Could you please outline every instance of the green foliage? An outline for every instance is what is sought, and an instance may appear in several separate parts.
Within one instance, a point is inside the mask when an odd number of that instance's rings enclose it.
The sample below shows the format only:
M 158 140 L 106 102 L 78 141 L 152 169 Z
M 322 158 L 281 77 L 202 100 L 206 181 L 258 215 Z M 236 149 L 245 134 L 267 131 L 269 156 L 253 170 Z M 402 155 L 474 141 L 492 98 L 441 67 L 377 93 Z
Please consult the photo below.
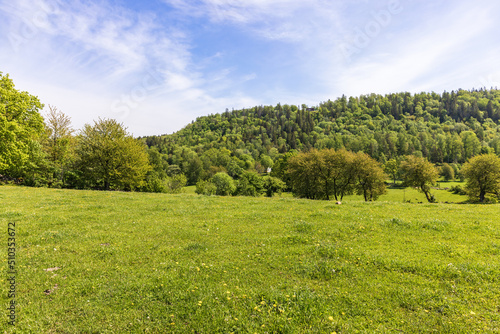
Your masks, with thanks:
M 237 181 L 236 184 L 236 189 L 233 195 L 248 196 L 260 196 L 264 188 L 264 182 L 262 178 L 255 172 L 245 171 Z
M 385 184 L 386 176 L 382 168 L 377 161 L 362 152 L 358 152 L 354 158 L 353 165 L 356 181 L 355 186 L 357 195 L 363 195 L 365 201 L 370 201 L 377 200 L 379 196 L 386 193 L 386 188 Z
M 329 149 L 319 151 L 313 150 L 306 153 L 302 153 L 290 159 L 288 172 L 291 182 L 293 191 L 296 196 L 312 199 L 322 199 L 329 200 L 332 195 L 337 200 L 341 200 L 346 195 L 353 193 L 356 175 L 354 167 L 354 154 L 343 149 L 339 150 Z
M 431 187 L 434 186 L 439 176 L 437 169 L 426 159 L 422 157 L 411 156 L 407 156 L 401 165 L 404 183 L 407 186 L 417 187 L 421 192 L 425 194 L 426 198 L 430 203 L 435 202 L 435 199 L 430 192 Z
M 467 193 L 460 185 L 455 185 L 451 187 L 450 187 L 449 191 L 455 194 L 464 195 L 468 194 Z
M 444 163 L 442 167 L 441 168 L 441 176 L 443 176 L 444 180 L 447 181 L 451 181 L 455 179 L 455 173 L 453 168 L 448 163 Z
M 146 173 L 151 170 L 147 153 L 144 146 L 129 135 L 122 125 L 111 119 L 100 119 L 92 126 L 86 124 L 78 138 L 77 152 L 79 169 L 83 172 L 87 186 L 92 188 L 130 190 L 143 186 Z
M 492 194 L 500 198 L 500 158 L 494 154 L 484 154 L 471 158 L 463 167 L 462 171 L 467 181 L 465 189 L 471 199 L 479 200 L 480 202 L 484 202 L 487 194 Z
M 197 194 L 210 196 L 211 195 L 215 195 L 217 190 L 216 186 L 212 182 L 203 180 L 201 180 L 197 182 L 195 192 Z
M 356 152 L 361 151 L 382 162 L 407 155 L 421 156 L 434 163 L 463 163 L 471 156 L 492 151 L 500 154 L 500 89 L 482 90 L 459 90 L 440 94 L 432 93 L 398 93 L 383 95 L 372 94 L 355 97 L 343 97 L 321 103 L 315 108 L 298 107 L 289 105 L 261 106 L 202 117 L 173 135 L 158 137 L 149 137 L 144 140 L 151 146 L 158 146 L 165 150 L 176 151 L 176 147 L 191 148 L 201 157 L 209 150 L 227 150 L 226 157 L 240 156 L 237 152 L 244 152 L 253 158 L 253 165 L 242 167 L 244 169 L 264 167 L 262 156 L 273 157 L 275 176 L 282 178 L 278 162 L 284 154 L 292 150 L 307 151 L 313 147 L 319 150 L 327 148 L 343 149 Z M 203 161 L 214 166 L 222 166 L 228 170 L 226 160 L 216 159 Z M 209 166 L 205 165 L 203 170 L 209 170 Z M 386 171 L 394 180 L 394 175 Z
M 187 183 L 187 179 L 185 175 L 181 174 L 176 174 L 166 179 L 167 189 L 166 193 L 179 193 L 181 192 L 183 187 L 185 187 Z
M 392 177 L 394 185 L 396 182 L 397 177 L 399 173 L 399 161 L 396 159 L 391 159 L 386 162 L 385 161 L 384 170 L 385 172 Z
M 29 175 L 31 177 L 37 168 L 36 164 L 41 161 L 30 161 L 30 154 L 33 158 L 33 150 L 44 129 L 43 119 L 39 112 L 43 107 L 38 98 L 27 93 L 16 90 L 14 84 L 7 74 L 4 76 L 0 71 L 0 174 L 4 174 L 16 178 L 23 178 Z
M 216 173 L 211 179 L 211 182 L 215 185 L 216 189 L 216 190 L 215 194 L 221 196 L 227 196 L 231 195 L 235 192 L 236 188 L 233 180 L 227 173 L 219 172 L 220 173 Z
M 263 179 L 263 187 L 265 191 L 265 195 L 268 197 L 273 197 L 274 194 L 279 194 L 280 196 L 282 192 L 286 190 L 286 185 L 283 181 L 278 178 L 270 176 L 264 176 Z

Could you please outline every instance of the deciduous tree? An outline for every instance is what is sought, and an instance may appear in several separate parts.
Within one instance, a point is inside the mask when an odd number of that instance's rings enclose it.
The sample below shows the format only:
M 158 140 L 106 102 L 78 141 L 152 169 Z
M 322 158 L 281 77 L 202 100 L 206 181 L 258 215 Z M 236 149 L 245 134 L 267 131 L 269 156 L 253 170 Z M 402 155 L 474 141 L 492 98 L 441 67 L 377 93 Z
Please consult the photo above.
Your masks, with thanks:
M 377 200 L 380 195 L 386 193 L 385 181 L 387 177 L 378 162 L 363 152 L 358 152 L 355 157 L 353 163 L 353 167 L 355 170 L 356 183 L 355 184 L 357 194 L 364 196 L 365 201 L 370 201 Z
M 8 75 L 4 75 L 0 71 L 0 173 L 17 178 L 26 176 L 33 168 L 38 168 L 30 158 L 34 154 L 38 156 L 41 152 L 33 152 L 42 148 L 37 143 L 43 133 L 44 127 L 43 120 L 40 111 L 43 107 L 38 98 L 25 92 L 16 90 L 13 82 Z
M 80 134 L 78 140 L 77 152 L 79 160 L 79 166 L 83 172 L 87 180 L 87 185 L 91 187 L 95 187 L 107 190 L 111 189 L 132 190 L 143 185 L 146 173 L 151 169 L 148 159 L 145 146 L 128 134 L 123 125 L 112 119 L 101 119 L 95 121 L 93 126 L 86 124 Z
M 486 194 L 493 194 L 500 197 L 500 158 L 494 154 L 486 154 L 471 158 L 468 162 L 464 164 L 462 171 L 467 181 L 465 188 L 470 198 L 479 199 L 480 202 L 484 202 Z
M 401 164 L 401 168 L 405 185 L 417 187 L 422 193 L 424 193 L 429 203 L 435 202 L 435 198 L 430 192 L 431 187 L 435 184 L 439 176 L 437 169 L 426 159 L 422 157 L 411 156 L 407 156 L 405 160 Z

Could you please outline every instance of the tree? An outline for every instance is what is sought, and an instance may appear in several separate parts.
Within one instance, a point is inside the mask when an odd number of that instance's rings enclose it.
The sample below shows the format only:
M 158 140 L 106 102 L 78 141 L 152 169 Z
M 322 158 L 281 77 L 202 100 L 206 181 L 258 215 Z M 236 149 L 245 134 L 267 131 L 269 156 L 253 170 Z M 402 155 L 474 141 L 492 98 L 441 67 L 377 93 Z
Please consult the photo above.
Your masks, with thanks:
M 50 162 L 51 176 L 52 181 L 49 182 L 49 186 L 53 183 L 64 183 L 64 176 L 72 161 L 74 156 L 74 148 L 75 144 L 72 134 L 74 131 L 71 126 L 71 119 L 66 115 L 53 106 L 49 105 L 49 110 L 45 118 L 46 138 L 44 141 L 44 147 L 47 154 L 47 158 Z
M 465 189 L 470 198 L 478 198 L 480 202 L 484 202 L 486 194 L 493 194 L 500 197 L 500 158 L 494 154 L 484 154 L 472 158 L 464 164 L 462 171 L 467 181 Z
M 289 160 L 288 176 L 289 176 L 293 192 L 297 196 L 312 199 L 324 199 L 329 200 L 332 195 L 336 200 L 342 200 L 345 195 L 352 193 L 354 189 L 355 173 L 353 166 L 354 153 L 343 150 L 325 149 L 320 151 L 315 150 L 297 155 Z
M 445 163 L 444 163 L 441 169 L 441 174 L 444 178 L 445 182 L 446 181 L 454 180 L 455 176 L 455 173 L 453 168 L 449 164 Z
M 355 157 L 353 163 L 353 167 L 355 168 L 356 182 L 356 193 L 364 196 L 365 201 L 370 201 L 377 200 L 380 195 L 386 193 L 385 179 L 387 177 L 378 162 L 363 152 L 358 152 Z
M 320 199 L 319 179 L 318 175 L 314 171 L 314 164 L 308 153 L 301 153 L 288 159 L 287 164 L 287 170 L 286 175 L 287 183 L 291 188 L 294 195 L 300 197 L 311 199 Z
M 278 178 L 277 178 L 270 176 L 265 176 L 263 177 L 264 183 L 264 187 L 266 196 L 268 197 L 272 197 L 276 193 L 280 194 L 286 189 L 286 185 L 283 181 Z
M 118 123 L 112 119 L 100 119 L 94 122 L 94 127 L 86 123 L 78 138 L 77 154 L 79 159 L 78 164 L 84 175 L 87 181 L 87 186 L 108 190 L 112 189 L 127 190 L 133 190 L 143 185 L 146 173 L 151 170 L 145 146 L 128 134 L 122 124 Z
M 435 184 L 439 176 L 437 169 L 428 161 L 424 157 L 407 156 L 405 161 L 401 162 L 401 167 L 404 183 L 407 186 L 413 186 L 418 188 L 423 193 L 424 193 L 429 203 L 435 202 L 435 198 L 430 192 L 431 187 Z
M 187 183 L 187 179 L 185 175 L 183 174 L 177 174 L 167 178 L 166 181 L 167 187 L 166 192 L 174 194 L 176 193 L 180 193 L 181 192 L 183 188 Z
M 215 195 L 224 196 L 232 195 L 235 191 L 236 188 L 233 179 L 226 173 L 220 172 L 218 173 L 217 173 L 211 178 L 211 182 L 215 185 L 216 189 Z
M 245 171 L 238 180 L 236 186 L 235 195 L 248 196 L 258 196 L 262 193 L 264 184 L 262 178 L 255 172 Z
M 393 184 L 395 185 L 397 176 L 399 172 L 399 162 L 395 159 L 391 159 L 385 163 L 384 170 L 387 174 L 391 175 L 393 180 Z
M 34 154 L 38 156 L 42 153 L 32 151 L 34 150 L 40 150 L 41 146 L 36 143 L 40 138 L 44 130 L 43 118 L 39 112 L 43 107 L 38 98 L 27 93 L 16 90 L 13 82 L 8 75 L 4 75 L 0 71 L 0 174 L 5 174 L 11 177 L 18 178 L 26 176 L 33 168 L 38 168 L 30 158 Z

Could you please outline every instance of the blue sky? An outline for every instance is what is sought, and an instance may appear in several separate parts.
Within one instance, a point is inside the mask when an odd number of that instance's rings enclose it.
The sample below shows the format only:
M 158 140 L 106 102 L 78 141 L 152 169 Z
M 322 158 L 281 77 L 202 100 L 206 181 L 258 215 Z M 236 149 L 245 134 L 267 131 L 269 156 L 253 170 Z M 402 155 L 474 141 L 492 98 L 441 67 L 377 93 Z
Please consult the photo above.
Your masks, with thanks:
M 461 1 L 374 0 L 163 0 L 141 1 L 115 0 L 84 1 L 32 0 L 0 0 L 0 71 L 9 74 L 17 88 L 38 96 L 46 106 L 53 105 L 71 117 L 76 130 L 100 117 L 116 118 L 136 136 L 170 133 L 178 130 L 199 116 L 258 105 L 293 104 L 316 105 L 320 102 L 339 97 L 373 93 L 444 91 L 500 86 L 500 2 L 492 0 Z

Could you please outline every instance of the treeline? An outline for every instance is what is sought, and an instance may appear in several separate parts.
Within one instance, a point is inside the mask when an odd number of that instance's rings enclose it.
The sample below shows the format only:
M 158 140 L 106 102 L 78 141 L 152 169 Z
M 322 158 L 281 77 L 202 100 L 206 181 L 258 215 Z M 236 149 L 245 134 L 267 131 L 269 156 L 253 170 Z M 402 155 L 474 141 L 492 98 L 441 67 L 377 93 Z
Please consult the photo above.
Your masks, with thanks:
M 435 163 L 462 163 L 474 156 L 483 153 L 500 153 L 500 91 L 495 89 L 470 91 L 460 90 L 442 94 L 430 93 L 411 94 L 407 93 L 390 94 L 384 96 L 374 94 L 348 98 L 344 96 L 334 101 L 324 102 L 315 107 L 287 105 L 265 106 L 229 111 L 200 118 L 173 135 L 144 137 L 148 146 L 154 146 L 175 159 L 177 147 L 188 147 L 199 155 L 212 148 L 226 149 L 235 154 L 250 154 L 255 160 L 264 155 L 272 157 L 293 150 L 306 151 L 312 148 L 321 149 L 325 148 L 344 149 L 355 152 L 363 151 L 382 163 L 389 159 L 406 155 L 422 156 Z
M 336 191 L 325 190 L 314 195 L 301 194 L 295 182 L 302 177 L 294 175 L 292 162 L 300 152 L 348 152 L 348 156 L 369 158 L 373 166 L 376 160 L 392 179 L 402 178 L 401 163 L 408 156 L 419 157 L 440 166 L 440 173 L 449 179 L 465 177 L 461 167 L 464 162 L 482 154 L 500 154 L 500 91 L 496 89 L 446 92 L 440 95 L 435 93 L 377 95 L 373 94 L 327 101 L 313 107 L 288 105 L 264 106 L 231 111 L 199 118 L 173 135 L 151 136 L 137 139 L 128 134 L 123 125 L 109 119 L 100 119 L 76 132 L 71 126 L 70 119 L 52 106 L 43 118 L 40 112 L 44 107 L 37 98 L 26 92 L 17 91 L 9 77 L 0 74 L 0 180 L 15 180 L 26 185 L 85 189 L 126 190 L 157 192 L 178 192 L 184 185 L 196 185 L 200 193 L 251 195 L 272 194 L 289 189 L 300 197 L 329 199 Z M 349 192 L 359 192 L 360 180 L 350 183 Z M 377 194 L 366 194 L 366 199 L 375 199 Z
M 186 184 L 186 178 L 177 171 L 171 171 L 161 155 L 153 149 L 148 150 L 143 142 L 131 136 L 122 125 L 111 119 L 98 119 L 93 125 L 87 124 L 78 133 L 72 128 L 70 118 L 51 105 L 44 119 L 40 112 L 44 107 L 38 98 L 28 93 L 16 90 L 11 79 L 0 72 L 0 182 L 13 182 L 31 186 L 46 186 L 56 188 L 96 189 L 109 190 L 127 190 L 177 192 Z

